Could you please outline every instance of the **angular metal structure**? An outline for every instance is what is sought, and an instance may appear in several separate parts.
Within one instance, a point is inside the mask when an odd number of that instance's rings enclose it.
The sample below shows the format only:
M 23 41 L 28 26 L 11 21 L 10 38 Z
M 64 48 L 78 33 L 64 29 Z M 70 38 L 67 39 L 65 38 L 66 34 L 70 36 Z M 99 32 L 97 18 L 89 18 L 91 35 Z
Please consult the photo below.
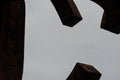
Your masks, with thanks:
M 24 0 L 1 0 L 0 3 L 0 80 L 22 80 L 23 68 L 24 52 L 24 39 L 25 23 L 25 5 Z
M 104 10 L 103 18 L 101 24 L 101 28 L 109 31 L 114 33 L 119 34 L 120 32 L 120 1 L 118 0 L 91 0 L 93 1 L 100 5 Z
M 68 25 L 66 26 L 72 27 L 76 24 L 81 20 L 82 20 L 82 18 L 79 11 L 76 6 L 74 2 L 72 1 L 74 0 L 51 0 L 51 1 L 53 4 L 60 18 L 62 23 L 64 24 L 62 25 Z
M 99 80 L 101 76 L 101 73 L 96 69 L 92 66 L 87 64 L 79 63 L 77 63 L 74 68 L 73 70 L 66 80 Z

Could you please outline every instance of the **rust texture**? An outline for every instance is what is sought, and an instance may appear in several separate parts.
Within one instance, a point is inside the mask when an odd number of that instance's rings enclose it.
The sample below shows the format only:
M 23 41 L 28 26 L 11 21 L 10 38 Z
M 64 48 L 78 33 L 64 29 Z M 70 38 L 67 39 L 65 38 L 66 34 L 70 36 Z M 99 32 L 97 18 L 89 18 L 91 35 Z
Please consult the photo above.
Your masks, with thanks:
M 24 0 L 1 0 L 0 3 L 0 80 L 22 80 L 23 68 L 24 52 L 24 38 L 25 22 L 25 5 Z
M 91 65 L 81 63 L 77 63 L 71 73 L 66 80 L 99 80 L 101 76 L 101 73 L 95 68 Z
M 62 24 L 67 26 L 72 27 L 77 24 L 80 20 L 82 20 L 81 14 L 80 13 L 75 4 L 73 0 L 51 0 L 51 1 L 53 4 L 61 20 Z
M 101 24 L 101 28 L 109 31 L 114 33 L 119 34 L 120 32 L 120 1 L 116 0 L 91 0 L 93 1 L 100 5 L 104 10 L 104 12 Z

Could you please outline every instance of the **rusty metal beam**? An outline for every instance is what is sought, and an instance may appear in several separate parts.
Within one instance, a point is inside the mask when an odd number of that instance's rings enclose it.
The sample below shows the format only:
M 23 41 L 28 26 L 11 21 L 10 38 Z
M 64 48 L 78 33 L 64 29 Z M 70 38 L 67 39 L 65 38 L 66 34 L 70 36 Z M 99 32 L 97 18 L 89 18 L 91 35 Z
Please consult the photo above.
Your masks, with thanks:
M 73 1 L 74 0 L 51 0 L 51 1 L 53 4 L 60 18 L 63 25 L 66 25 L 72 27 L 76 24 L 81 20 L 82 20 L 81 14 L 80 13 L 75 4 Z
M 15 0 L 17 1 L 7 2 L 5 3 L 0 5 L 0 80 L 22 80 L 23 67 L 24 53 L 24 39 L 25 23 L 25 5 L 24 0 Z
M 101 76 L 101 73 L 95 68 L 91 65 L 81 63 L 77 63 L 71 73 L 66 80 L 99 80 Z
M 120 32 L 120 19 L 119 21 L 120 17 L 120 1 L 116 0 L 91 0 L 93 1 L 101 6 L 104 10 L 104 12 L 101 24 L 101 28 L 114 33 L 119 34 Z
M 13 2 L 14 1 L 19 1 L 17 0 L 1 0 L 0 3 L 0 4 L 9 3 Z

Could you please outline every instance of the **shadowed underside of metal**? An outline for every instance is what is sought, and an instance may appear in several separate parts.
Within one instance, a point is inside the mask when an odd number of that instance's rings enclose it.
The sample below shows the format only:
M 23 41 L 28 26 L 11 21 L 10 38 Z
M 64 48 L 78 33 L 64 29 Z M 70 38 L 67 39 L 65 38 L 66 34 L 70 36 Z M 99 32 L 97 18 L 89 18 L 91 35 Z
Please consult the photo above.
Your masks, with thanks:
M 53 4 L 60 18 L 62 23 L 64 24 L 62 25 L 66 25 L 72 27 L 76 24 L 81 20 L 82 20 L 82 18 L 79 12 L 79 11 L 76 6 L 74 2 L 72 1 L 74 0 L 51 0 L 51 1 Z
M 0 80 L 22 80 L 23 67 L 24 51 L 24 32 L 25 26 L 24 28 L 25 20 L 25 4 L 23 0 L 3 0 L 3 1 L 1 0 L 0 3 Z
M 87 64 L 79 63 L 77 63 L 74 68 L 73 70 L 66 80 L 99 80 L 101 76 L 101 73 L 92 66 Z
M 104 10 L 103 18 L 101 24 L 101 28 L 102 28 L 111 32 L 118 34 L 120 33 L 120 1 L 118 0 L 91 0 L 93 1 L 100 5 Z

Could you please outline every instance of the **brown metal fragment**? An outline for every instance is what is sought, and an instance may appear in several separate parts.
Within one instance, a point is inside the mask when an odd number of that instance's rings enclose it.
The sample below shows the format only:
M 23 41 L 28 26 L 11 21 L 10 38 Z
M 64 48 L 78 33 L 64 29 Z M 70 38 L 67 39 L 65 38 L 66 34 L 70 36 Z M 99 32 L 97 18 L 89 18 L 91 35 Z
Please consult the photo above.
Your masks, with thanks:
M 66 80 L 99 80 L 101 76 L 101 73 L 92 66 L 87 64 L 79 63 L 77 63 L 74 68 L 73 70 Z
M 81 20 L 82 20 L 82 18 L 79 11 L 76 6 L 74 2 L 72 1 L 74 0 L 51 0 L 51 1 L 53 4 L 60 18 L 62 23 L 64 24 L 62 25 L 66 25 L 72 27 L 76 24 Z

